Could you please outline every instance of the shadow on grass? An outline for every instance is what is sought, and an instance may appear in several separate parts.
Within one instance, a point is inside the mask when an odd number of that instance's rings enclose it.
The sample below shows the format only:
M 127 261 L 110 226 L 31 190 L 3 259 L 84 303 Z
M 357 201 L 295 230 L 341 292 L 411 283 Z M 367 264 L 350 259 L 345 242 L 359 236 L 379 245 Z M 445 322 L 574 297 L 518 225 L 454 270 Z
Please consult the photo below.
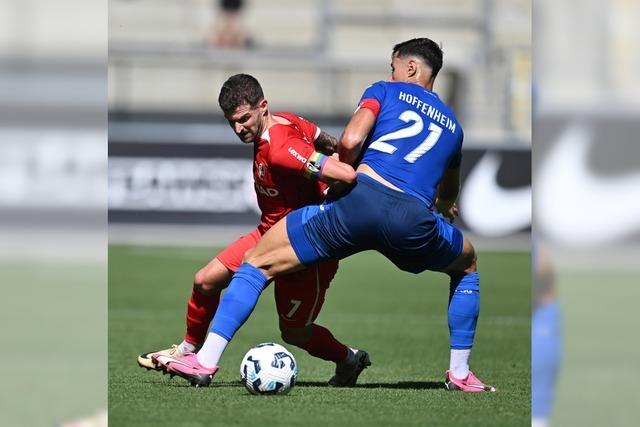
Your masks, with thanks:
M 417 390 L 434 389 L 444 389 L 444 385 L 443 382 L 426 381 L 400 381 L 402 382 L 390 383 L 365 383 L 357 384 L 354 388 L 366 388 L 373 389 L 377 388 L 390 389 L 413 389 Z M 325 382 L 301 381 L 296 383 L 296 387 L 329 387 L 327 383 Z
M 140 383 L 155 385 L 162 385 L 170 387 L 183 388 L 194 388 L 187 380 L 183 379 L 178 376 L 171 378 L 167 375 L 165 376 L 160 376 L 156 379 L 150 380 L 144 380 Z M 214 381 L 210 385 L 211 388 L 228 387 L 243 387 L 243 384 L 239 381 Z
M 383 383 L 379 382 L 373 383 L 365 383 L 357 384 L 354 388 L 373 389 L 398 389 L 413 390 L 444 389 L 444 382 L 424 381 L 401 381 L 393 383 Z M 179 388 L 187 388 L 192 387 L 187 381 L 177 378 L 167 381 L 163 381 L 166 386 Z M 211 388 L 240 387 L 244 385 L 239 381 L 221 381 L 219 382 L 212 382 Z M 296 383 L 296 387 L 311 387 L 328 388 L 327 382 L 313 381 L 302 381 Z M 158 383 L 162 381 L 149 381 L 149 383 Z

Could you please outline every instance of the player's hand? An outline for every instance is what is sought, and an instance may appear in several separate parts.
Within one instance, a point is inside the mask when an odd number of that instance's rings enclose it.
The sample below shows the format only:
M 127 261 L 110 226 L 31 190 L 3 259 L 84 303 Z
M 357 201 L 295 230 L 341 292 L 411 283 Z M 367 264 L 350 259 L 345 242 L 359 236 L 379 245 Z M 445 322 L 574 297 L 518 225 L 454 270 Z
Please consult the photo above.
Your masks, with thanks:
M 443 201 L 437 198 L 435 202 L 435 209 L 452 223 L 454 222 L 456 217 L 458 217 L 459 213 L 457 203 L 453 202 L 454 203 Z
M 331 201 L 335 200 L 350 191 L 353 186 L 345 183 L 339 182 L 333 182 L 327 189 L 325 193 L 326 199 L 327 201 Z
M 459 211 L 456 203 L 454 203 L 450 209 L 446 212 L 442 214 L 446 217 L 445 218 L 449 219 L 450 223 L 453 223 L 455 220 L 459 215 Z

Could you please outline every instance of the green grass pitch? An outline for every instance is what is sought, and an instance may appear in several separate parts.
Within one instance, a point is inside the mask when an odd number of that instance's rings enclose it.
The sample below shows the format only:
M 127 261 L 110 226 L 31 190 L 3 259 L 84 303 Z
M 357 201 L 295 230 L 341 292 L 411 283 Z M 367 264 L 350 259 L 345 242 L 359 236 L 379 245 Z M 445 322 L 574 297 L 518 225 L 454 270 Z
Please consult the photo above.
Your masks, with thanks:
M 448 335 L 446 315 L 448 277 L 433 273 L 414 275 L 401 272 L 379 254 L 366 252 L 342 261 L 317 322 L 329 328 L 337 338 L 352 346 L 369 350 L 373 365 L 361 375 L 357 388 L 333 389 L 325 386 L 335 365 L 312 357 L 296 347 L 285 345 L 294 354 L 299 366 L 298 385 L 286 396 L 251 396 L 239 382 L 239 365 L 244 353 L 256 343 L 271 341 L 281 343 L 271 286 L 266 290 L 252 316 L 238 333 L 223 356 L 220 369 L 210 388 L 196 389 L 178 377 L 172 378 L 137 367 L 136 357 L 139 353 L 163 348 L 180 341 L 183 333 L 185 310 L 194 272 L 217 253 L 216 249 L 111 246 L 109 252 L 109 423 L 113 426 L 264 426 L 370 426 L 374 425 L 423 426 L 455 425 L 462 426 L 530 426 L 530 257 L 528 253 L 479 253 L 482 293 L 480 318 L 471 365 L 479 377 L 498 388 L 494 394 L 470 394 L 447 392 L 443 387 L 444 372 L 448 367 Z

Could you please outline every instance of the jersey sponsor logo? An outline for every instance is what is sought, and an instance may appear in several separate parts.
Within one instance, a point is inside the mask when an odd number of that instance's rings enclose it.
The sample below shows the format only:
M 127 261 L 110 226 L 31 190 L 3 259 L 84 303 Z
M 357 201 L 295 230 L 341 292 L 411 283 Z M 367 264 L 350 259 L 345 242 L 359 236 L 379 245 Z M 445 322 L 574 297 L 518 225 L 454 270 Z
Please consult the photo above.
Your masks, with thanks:
M 298 153 L 293 147 L 288 147 L 288 152 L 295 158 L 302 163 L 306 163 L 307 162 L 307 158 Z
M 279 196 L 279 191 L 275 188 L 264 187 L 256 183 L 255 184 L 255 188 L 257 193 L 262 194 L 269 197 L 275 197 Z
M 497 154 L 488 152 L 471 171 L 463 185 L 460 200 L 460 209 L 463 214 L 465 223 L 473 230 L 484 235 L 493 237 L 504 236 L 530 226 L 531 222 L 531 186 L 513 189 L 506 189 L 500 186 L 497 181 L 497 175 L 500 165 L 500 159 Z

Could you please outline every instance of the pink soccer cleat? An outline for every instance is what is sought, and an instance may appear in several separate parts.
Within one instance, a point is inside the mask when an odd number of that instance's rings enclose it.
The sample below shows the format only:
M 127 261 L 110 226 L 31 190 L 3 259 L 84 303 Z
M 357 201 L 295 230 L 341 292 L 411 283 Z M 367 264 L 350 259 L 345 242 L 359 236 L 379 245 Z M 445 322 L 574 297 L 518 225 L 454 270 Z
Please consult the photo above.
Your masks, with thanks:
M 151 357 L 158 367 L 162 368 L 165 373 L 168 373 L 172 376 L 177 375 L 185 379 L 190 382 L 193 387 L 205 387 L 209 386 L 213 377 L 218 370 L 218 366 L 211 368 L 207 368 L 203 366 L 198 362 L 196 353 L 187 353 L 181 356 L 170 356 L 158 353 L 154 353 Z
M 470 371 L 468 375 L 465 379 L 458 379 L 453 376 L 450 371 L 447 370 L 445 380 L 445 388 L 450 391 L 457 390 L 465 392 L 494 392 L 497 390 L 492 386 L 486 385 L 481 381 Z

